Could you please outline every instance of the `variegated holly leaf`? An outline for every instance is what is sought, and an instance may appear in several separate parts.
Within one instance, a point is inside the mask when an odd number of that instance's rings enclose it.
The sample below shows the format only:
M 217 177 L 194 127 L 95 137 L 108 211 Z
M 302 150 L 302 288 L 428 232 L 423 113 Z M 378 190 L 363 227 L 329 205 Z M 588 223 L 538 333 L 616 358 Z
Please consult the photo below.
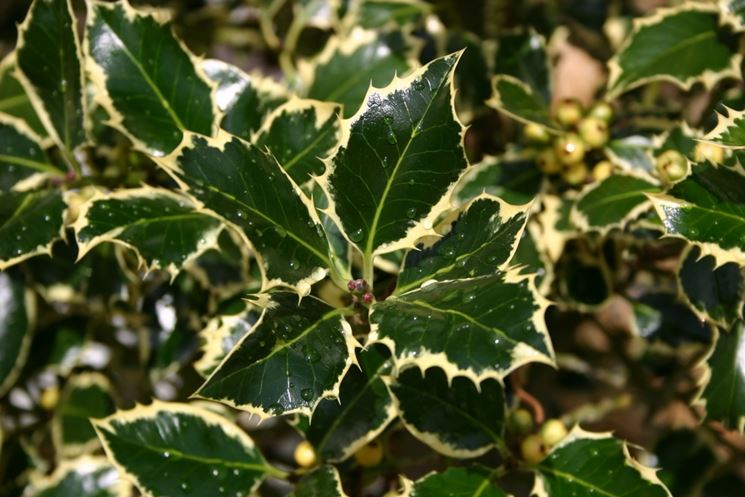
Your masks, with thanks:
M 324 460 L 334 462 L 341 461 L 349 457 L 366 444 L 375 439 L 397 414 L 394 403 L 382 378 L 391 373 L 391 362 L 382 349 L 373 346 L 357 352 L 359 367 L 352 366 L 341 383 L 338 399 L 323 399 L 313 412 L 309 426 L 305 433 L 308 440 Z
M 741 267 L 733 263 L 727 263 L 717 268 L 715 258 L 711 256 L 701 257 L 700 248 L 693 246 L 686 252 L 678 269 L 678 278 L 682 295 L 700 319 L 715 323 L 726 328 L 731 327 L 735 320 L 742 319 L 743 302 L 745 298 L 745 276 Z
M 253 327 L 259 319 L 261 311 L 253 304 L 245 301 L 236 312 L 223 314 L 210 320 L 204 329 L 199 332 L 202 343 L 201 346 L 202 356 L 193 364 L 197 371 L 205 377 L 209 376 L 228 354 Z
M 486 469 L 475 467 L 454 467 L 440 473 L 431 473 L 414 483 L 409 496 L 414 497 L 450 497 L 456 495 L 460 497 L 506 497 L 508 496 L 491 481 L 496 477 Z
M 456 203 L 465 203 L 482 193 L 486 193 L 496 196 L 509 203 L 517 205 L 527 204 L 533 200 L 539 192 L 543 183 L 543 175 L 536 165 L 534 160 L 524 158 L 506 157 L 486 157 L 480 162 L 469 169 L 463 176 L 456 187 L 453 194 Z
M 211 411 L 183 404 L 155 402 L 149 406 L 140 406 L 128 411 L 121 411 L 102 420 L 92 421 L 108 456 L 145 495 L 179 496 L 184 495 L 212 495 L 218 488 L 226 495 L 250 495 L 267 475 L 276 475 L 282 473 L 269 466 L 249 436 L 236 425 Z
M 706 139 L 725 147 L 729 148 L 738 149 L 745 148 L 745 111 L 739 111 L 725 107 L 725 114 L 717 113 L 718 121 L 716 127 L 706 135 Z
M 707 87 L 726 77 L 740 78 L 739 68 L 741 56 L 733 52 L 718 38 L 718 10 L 715 5 L 698 3 L 686 3 L 679 7 L 658 10 L 649 17 L 636 19 L 631 33 L 620 50 L 608 63 L 609 71 L 608 91 L 611 96 L 616 96 L 628 90 L 652 81 L 663 80 L 670 81 L 685 89 L 700 81 Z
M 230 230 L 223 230 L 217 240 L 217 245 L 201 254 L 189 264 L 185 265 L 185 269 L 207 290 L 221 297 L 228 297 L 247 289 L 258 292 L 261 282 L 250 275 L 250 253 L 242 247 L 242 240 Z
M 551 100 L 551 77 L 549 60 L 546 49 L 546 43 L 544 37 L 532 30 L 531 30 L 526 32 L 512 33 L 506 33 L 499 37 L 498 44 L 494 60 L 494 74 L 503 74 L 511 76 L 527 84 L 531 89 L 533 94 L 541 97 L 545 103 Z
M 116 409 L 111 395 L 111 386 L 106 377 L 98 373 L 83 373 L 69 379 L 63 390 L 60 401 L 57 406 L 52 424 L 52 435 L 57 455 L 62 458 L 73 457 L 99 448 L 99 441 L 90 419 L 103 418 L 113 413 Z
M 0 112 L 21 119 L 39 136 L 47 137 L 46 131 L 37 114 L 25 90 L 20 82 L 14 74 L 15 70 L 15 52 L 11 52 L 0 64 Z
M 208 77 L 217 87 L 214 97 L 218 109 L 223 115 L 221 123 L 221 127 L 227 131 L 246 140 L 250 140 L 254 132 L 258 130 L 268 115 L 277 107 L 289 99 L 283 86 L 269 79 L 256 75 L 247 74 L 237 67 L 219 60 L 209 59 L 202 62 L 201 67 Z
M 49 134 L 61 148 L 71 151 L 87 141 L 83 70 L 81 66 L 83 59 L 76 33 L 76 21 L 70 0 L 33 1 L 25 21 L 19 26 L 16 52 L 17 76 L 23 85 L 37 113 Z
M 156 156 L 162 156 L 172 151 L 181 141 L 184 129 L 210 136 L 215 131 L 217 114 L 212 98 L 212 85 L 197 65 L 195 59 L 175 37 L 169 24 L 161 21 L 157 16 L 140 12 L 132 8 L 126 0 L 114 3 L 106 3 L 93 0 L 89 4 L 85 44 L 86 66 L 89 76 L 96 89 L 97 102 L 109 113 L 109 123 L 130 138 L 137 147 Z
M 185 264 L 197 257 L 208 248 L 216 246 L 218 237 L 223 227 L 222 221 L 198 210 L 189 199 L 167 190 L 145 187 L 136 189 L 123 189 L 112 193 L 100 192 L 82 206 L 74 226 L 80 259 L 97 245 L 107 242 L 119 243 L 135 250 L 138 257 L 149 269 L 163 269 L 175 276 Z
M 592 183 L 583 189 L 572 210 L 572 222 L 580 228 L 586 230 L 597 230 L 605 232 L 613 228 L 624 227 L 626 222 L 634 219 L 651 207 L 651 203 L 646 194 L 660 192 L 661 188 L 647 180 L 636 176 L 621 174 L 614 174 L 601 181 Z
M 328 243 L 320 221 L 310 201 L 272 156 L 241 140 L 221 132 L 218 137 L 213 139 L 188 133 L 180 147 L 159 162 L 189 193 L 208 209 L 232 223 L 253 246 L 260 257 L 260 267 L 266 278 L 265 287 L 283 285 L 295 288 L 301 293 L 308 294 L 311 284 L 323 279 L 330 264 Z
M 416 65 L 414 57 L 409 54 L 410 50 L 403 35 L 397 31 L 384 34 L 357 28 L 345 37 L 334 37 L 327 44 L 324 50 L 317 58 L 301 67 L 301 72 L 307 88 L 305 95 L 310 98 L 326 101 L 337 102 L 344 106 L 344 116 L 349 117 L 356 113 L 361 104 L 366 100 L 365 96 L 370 86 L 379 88 L 389 84 L 394 76 L 406 73 Z
M 36 315 L 35 296 L 31 290 L 27 289 L 23 280 L 14 273 L 6 272 L 0 272 L 0 325 L 0 376 L 0 397 L 4 394 L 14 383 L 28 355 Z
M 745 175 L 740 166 L 736 169 L 704 163 L 693 166 L 691 175 L 668 191 L 666 195 L 652 195 L 651 198 L 668 234 L 683 238 L 700 247 L 703 255 L 713 255 L 719 265 L 729 262 L 745 265 Z
M 640 464 L 631 457 L 625 443 L 615 438 L 610 433 L 590 433 L 575 427 L 563 440 L 552 449 L 545 459 L 533 467 L 537 473 L 532 495 L 542 497 L 564 495 L 601 495 L 607 497 L 619 497 L 631 495 L 642 497 L 671 497 L 670 493 L 657 477 L 653 469 Z
M 711 350 L 703 363 L 704 373 L 701 381 L 702 389 L 697 402 L 705 406 L 706 414 L 706 419 L 721 421 L 728 429 L 738 429 L 741 433 L 745 431 L 745 326 L 742 321 L 737 321 L 728 331 L 715 331 Z
M 51 245 L 65 234 L 63 223 L 67 207 L 60 191 L 47 190 L 31 192 L 0 192 L 0 271 L 21 261 L 42 253 L 51 253 Z
M 493 94 L 491 99 L 485 103 L 490 106 L 523 123 L 532 123 L 537 124 L 552 132 L 559 132 L 559 126 L 552 121 L 548 104 L 541 95 L 535 93 L 530 86 L 514 77 L 507 75 L 498 75 L 492 79 Z
M 437 451 L 452 457 L 466 458 L 479 456 L 496 446 L 503 446 L 503 436 L 505 401 L 503 389 L 495 379 L 487 379 L 477 385 L 468 378 L 458 376 L 449 379 L 443 370 L 437 367 L 432 367 L 423 372 L 419 368 L 413 367 L 400 373 L 392 383 L 391 390 L 396 399 L 401 418 L 405 426 L 412 434 Z
M 402 269 L 399 275 L 395 294 L 399 295 L 420 286 L 429 280 L 445 281 L 493 274 L 499 270 L 506 269 L 527 221 L 529 205 L 517 207 L 506 203 L 495 197 L 481 195 L 472 201 L 463 208 L 458 218 L 449 225 L 449 230 L 444 236 L 434 237 L 423 244 L 407 252 Z
M 402 369 L 410 365 L 441 367 L 449 378 L 465 375 L 477 383 L 489 377 L 500 380 L 511 371 L 527 362 L 542 362 L 552 364 L 553 353 L 546 329 L 544 315 L 547 302 L 537 296 L 531 280 L 520 276 L 513 270 L 509 272 L 431 283 L 372 305 L 370 342 L 383 342 L 393 353 L 396 364 Z
M 321 466 L 303 477 L 298 483 L 290 497 L 348 497 L 342 487 L 340 478 L 337 469 L 332 466 Z
M 463 127 L 456 117 L 453 107 L 453 71 L 460 55 L 455 54 L 437 59 L 408 77 L 396 79 L 385 89 L 371 88 L 366 99 L 366 107 L 354 117 L 344 121 L 342 146 L 330 163 L 326 174 L 320 181 L 328 193 L 334 213 L 347 236 L 362 253 L 366 268 L 371 269 L 374 255 L 409 247 L 424 235 L 433 234 L 432 224 L 449 205 L 449 194 L 467 164 L 462 145 Z
M 83 457 L 77 459 L 64 462 L 49 476 L 36 481 L 29 487 L 24 495 L 31 497 L 125 497 L 131 494 L 131 487 L 120 475 L 118 470 L 102 457 Z
M 654 149 L 654 143 L 649 137 L 638 135 L 634 135 L 626 137 L 610 140 L 605 147 L 604 151 L 613 164 L 616 164 L 628 171 L 648 173 L 654 171 L 655 165 L 654 159 L 652 153 Z
M 253 140 L 257 147 L 268 150 L 296 183 L 301 184 L 308 182 L 312 176 L 319 176 L 324 173 L 325 167 L 322 159 L 328 156 L 339 144 L 341 122 L 339 116 L 342 107 L 334 104 L 302 99 L 294 98 L 278 108 L 268 116 Z
M 36 187 L 46 178 L 54 176 L 59 177 L 65 173 L 51 164 L 46 155 L 41 140 L 22 120 L 0 113 L 0 191 L 17 190 L 24 190 Z
M 420 0 L 361 0 L 357 2 L 351 2 L 344 21 L 353 26 L 359 25 L 367 29 L 383 28 L 394 23 L 400 27 L 409 26 L 418 22 L 426 14 L 432 10 L 432 5 Z
M 341 311 L 333 308 L 317 298 L 309 296 L 298 302 L 298 295 L 291 293 L 275 293 L 262 304 L 265 308 L 259 321 L 233 349 L 197 392 L 197 396 L 221 401 L 263 417 L 297 412 L 310 414 L 323 397 L 337 395 L 341 381 L 352 362 L 357 343 Z

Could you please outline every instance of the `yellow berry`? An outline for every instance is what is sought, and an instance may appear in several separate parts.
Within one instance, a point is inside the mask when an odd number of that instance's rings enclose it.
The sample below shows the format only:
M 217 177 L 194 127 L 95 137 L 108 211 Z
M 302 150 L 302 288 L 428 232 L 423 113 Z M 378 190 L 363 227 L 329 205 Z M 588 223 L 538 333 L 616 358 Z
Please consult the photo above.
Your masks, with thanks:
M 603 120 L 604 122 L 608 123 L 612 120 L 614 113 L 613 107 L 609 103 L 600 101 L 602 102 L 597 102 L 588 110 L 587 116 Z
M 556 108 L 555 115 L 557 121 L 564 126 L 569 127 L 576 125 L 582 117 L 583 111 L 581 104 L 576 99 L 565 99 L 558 104 Z
M 510 431 L 515 434 L 524 435 L 532 431 L 534 426 L 532 415 L 525 409 L 520 408 L 515 410 L 510 413 L 507 426 Z
M 603 146 L 607 143 L 609 136 L 607 122 L 596 117 L 589 117 L 584 119 L 580 122 L 578 127 L 579 133 L 584 142 L 592 148 L 599 148 Z
M 531 464 L 536 464 L 542 460 L 546 456 L 547 450 L 542 438 L 540 435 L 533 434 L 524 439 L 521 444 L 521 453 L 524 460 Z
M 530 141 L 538 143 L 548 143 L 550 140 L 550 135 L 543 126 L 533 123 L 529 123 L 524 126 L 523 133 L 526 138 Z
M 59 388 L 55 386 L 47 388 L 42 391 L 39 399 L 39 403 L 43 409 L 48 410 L 53 410 L 57 406 L 59 399 Z
M 699 142 L 696 146 L 694 152 L 694 157 L 697 162 L 701 162 L 707 160 L 716 164 L 721 163 L 724 159 L 724 149 L 713 144 L 704 142 Z
M 609 160 L 604 160 L 595 164 L 592 170 L 592 176 L 595 181 L 601 181 L 605 179 L 611 175 L 613 171 L 613 165 Z
M 581 138 L 576 133 L 569 133 L 558 138 L 554 143 L 554 150 L 558 159 L 561 163 L 566 165 L 578 163 L 583 160 L 585 153 L 585 145 Z
M 538 166 L 541 171 L 546 174 L 558 174 L 561 170 L 561 164 L 553 150 L 548 148 L 541 152 L 538 156 L 536 160 Z
M 562 441 L 567 434 L 567 430 L 563 422 L 557 419 L 552 419 L 545 422 L 541 427 L 540 434 L 542 441 L 546 446 L 551 447 Z
M 384 453 L 382 444 L 378 441 L 374 441 L 367 444 L 358 450 L 354 455 L 356 461 L 360 466 L 367 467 L 377 466 L 382 461 Z
M 679 180 L 686 176 L 688 172 L 688 161 L 681 153 L 675 150 L 668 150 L 661 154 L 656 161 L 656 169 L 660 178 L 667 182 L 674 182 Z
M 297 445 L 294 451 L 294 458 L 296 463 L 303 468 L 308 468 L 314 466 L 317 461 L 316 453 L 313 447 L 309 442 L 304 440 Z
M 562 173 L 562 178 L 569 184 L 575 186 L 579 185 L 585 182 L 589 173 L 588 168 L 585 163 L 570 164 Z

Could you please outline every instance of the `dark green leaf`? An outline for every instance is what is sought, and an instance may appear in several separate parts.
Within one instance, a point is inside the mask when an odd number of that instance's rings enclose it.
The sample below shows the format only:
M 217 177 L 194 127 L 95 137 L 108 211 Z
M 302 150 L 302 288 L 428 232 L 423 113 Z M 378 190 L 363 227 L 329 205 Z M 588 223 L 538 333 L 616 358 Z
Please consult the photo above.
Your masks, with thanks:
M 298 483 L 290 497 L 347 497 L 342 488 L 340 478 L 337 470 L 332 466 L 322 466 L 303 477 Z
M 349 22 L 354 25 L 359 25 L 367 29 L 383 28 L 387 25 L 394 23 L 400 26 L 405 26 L 413 24 L 420 20 L 420 19 L 433 8 L 428 3 L 418 0 L 362 0 L 352 4 L 353 10 L 347 14 Z
M 634 135 L 624 138 L 611 140 L 605 147 L 605 151 L 607 155 L 614 164 L 617 164 L 630 171 L 642 171 L 648 173 L 654 171 L 655 165 L 652 155 L 653 145 L 652 141 L 648 138 L 643 136 Z
M 15 70 L 15 56 L 13 52 L 0 63 L 0 112 L 16 117 L 22 120 L 38 135 L 43 137 L 47 136 L 44 126 L 38 117 L 28 96 L 22 85 L 13 74 Z
M 540 190 L 543 183 L 543 175 L 533 160 L 514 158 L 506 158 L 487 157 L 467 171 L 459 182 L 454 192 L 454 197 L 459 203 L 464 203 L 482 193 L 486 193 L 496 196 L 509 203 L 517 205 L 527 204 L 533 200 Z
M 511 76 L 505 75 L 499 75 L 492 79 L 493 94 L 487 104 L 496 109 L 523 123 L 534 123 L 542 126 L 553 132 L 558 132 L 560 128 L 551 120 L 548 104 L 544 101 L 542 96 L 535 94 L 533 89 L 525 83 Z
M 84 457 L 61 464 L 52 475 L 32 485 L 33 490 L 25 495 L 33 497 L 121 497 L 132 492 L 130 486 L 121 478 L 117 469 L 109 464 L 103 457 Z
M 50 176 L 61 176 L 65 173 L 50 164 L 45 153 L 40 139 L 24 122 L 19 119 L 0 113 L 0 191 L 6 191 L 12 189 L 23 190 L 37 186 L 41 181 Z
M 659 192 L 660 188 L 649 181 L 635 176 L 628 175 L 614 174 L 599 182 L 595 182 L 583 190 L 574 206 L 572 214 L 572 221 L 579 227 L 587 230 L 591 229 L 606 231 L 616 227 L 623 227 L 627 221 L 634 219 L 652 206 L 646 194 Z
M 35 300 L 33 292 L 27 289 L 23 281 L 7 272 L 0 272 L 0 335 L 0 397 L 13 385 L 28 354 L 35 318 Z
M 544 102 L 549 102 L 551 97 L 551 80 L 548 57 L 546 52 L 545 39 L 537 33 L 531 30 L 524 33 L 508 33 L 499 37 L 494 66 L 494 74 L 505 74 L 513 77 L 527 84 L 535 95 L 541 96 Z
M 733 109 L 725 108 L 726 115 L 718 113 L 718 121 L 716 127 L 710 132 L 705 138 L 723 146 L 738 149 L 745 148 L 745 111 L 738 111 Z
M 459 468 L 455 467 L 440 473 L 433 473 L 426 476 L 414 484 L 409 497 L 449 497 L 453 496 L 464 497 L 504 497 L 508 496 L 503 491 L 491 483 L 492 475 L 487 471 L 477 467 L 465 468 Z

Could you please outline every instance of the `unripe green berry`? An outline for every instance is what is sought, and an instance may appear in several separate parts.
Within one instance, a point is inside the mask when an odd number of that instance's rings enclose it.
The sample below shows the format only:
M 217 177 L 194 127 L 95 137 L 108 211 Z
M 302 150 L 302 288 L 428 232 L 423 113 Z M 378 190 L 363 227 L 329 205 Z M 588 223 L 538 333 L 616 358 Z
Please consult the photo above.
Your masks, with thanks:
M 562 173 L 562 178 L 569 184 L 573 186 L 579 185 L 585 182 L 588 176 L 589 172 L 587 165 L 584 163 L 570 164 Z
M 578 127 L 579 133 L 584 142 L 592 148 L 599 148 L 603 146 L 607 143 L 609 136 L 608 127 L 606 122 L 596 117 L 588 117 L 581 121 Z
M 597 102 L 588 110 L 587 116 L 603 120 L 604 122 L 608 123 L 612 120 L 614 113 L 613 107 L 609 103 L 600 101 L 602 102 Z
M 524 439 L 521 444 L 521 453 L 524 460 L 530 464 L 536 464 L 542 460 L 547 454 L 547 448 L 544 443 L 542 437 L 539 435 L 533 434 Z
M 671 183 L 679 180 L 686 176 L 688 172 L 688 161 L 681 153 L 675 150 L 667 150 L 656 159 L 656 170 L 661 179 L 669 183 Z
M 524 435 L 530 433 L 534 427 L 533 418 L 530 412 L 525 409 L 520 408 L 515 410 L 510 413 L 507 426 L 510 432 L 520 435 Z
M 554 143 L 554 150 L 560 162 L 565 165 L 574 164 L 581 162 L 585 155 L 585 144 L 577 134 L 573 133 L 568 133 L 558 138 Z
M 611 175 L 613 171 L 613 165 L 609 160 L 604 160 L 595 164 L 592 170 L 592 176 L 594 181 L 601 181 L 605 179 Z
M 562 168 L 560 163 L 552 148 L 547 148 L 540 153 L 537 158 L 536 161 L 539 168 L 544 174 L 556 174 L 560 172 Z
M 576 125 L 579 122 L 583 115 L 583 109 L 581 104 L 576 99 L 565 99 L 556 106 L 555 117 L 558 122 L 564 126 L 569 127 Z
M 564 423 L 557 419 L 552 419 L 545 422 L 542 426 L 540 432 L 540 436 L 544 444 L 549 447 L 552 447 L 565 438 L 567 434 L 567 430 Z
M 527 123 L 523 129 L 523 133 L 527 140 L 537 143 L 548 143 L 550 140 L 550 135 L 544 127 L 534 123 Z

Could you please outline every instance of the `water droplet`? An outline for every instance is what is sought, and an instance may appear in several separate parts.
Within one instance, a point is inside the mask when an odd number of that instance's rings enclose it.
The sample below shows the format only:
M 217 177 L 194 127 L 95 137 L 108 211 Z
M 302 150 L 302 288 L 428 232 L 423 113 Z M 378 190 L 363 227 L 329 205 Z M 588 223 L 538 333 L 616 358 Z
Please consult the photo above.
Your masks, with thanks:
M 308 345 L 304 345 L 302 350 L 306 361 L 310 363 L 315 363 L 319 361 L 321 357 L 320 353 L 314 348 Z
M 425 89 L 426 85 L 424 81 L 420 79 L 418 80 L 416 80 L 413 85 L 414 87 L 417 91 L 421 91 Z
M 290 260 L 289 265 L 290 269 L 294 270 L 298 270 L 300 268 L 300 264 L 298 260 L 293 258 L 293 259 Z
M 355 229 L 357 230 L 353 230 L 350 234 L 350 237 L 353 242 L 360 242 L 363 238 L 363 233 L 362 229 Z
M 389 167 L 389 157 L 387 156 L 383 156 L 382 160 L 382 164 L 383 168 L 385 168 Z
M 278 416 L 284 413 L 284 408 L 281 404 L 277 403 L 272 403 L 268 408 L 269 411 Z
M 279 226 L 277 226 L 274 228 L 278 237 L 283 238 L 287 237 L 287 233 L 285 229 Z
M 396 144 L 397 142 L 397 138 L 394 132 L 392 131 L 393 130 L 389 131 L 386 138 L 389 144 Z
M 314 396 L 314 392 L 312 388 L 306 388 L 301 390 L 301 395 L 302 399 L 308 402 L 312 400 Z
M 218 489 L 219 493 L 225 493 L 225 490 L 223 486 L 220 486 Z
M 220 476 L 220 471 L 218 469 L 214 469 L 211 471 L 212 475 L 212 476 L 216 477 Z
M 698 235 L 698 231 L 697 228 L 693 227 L 690 227 L 688 231 L 690 236 L 694 237 Z
M 169 451 L 165 451 L 162 453 L 162 457 L 167 459 L 171 457 L 171 455 Z
M 52 219 L 51 218 L 49 215 L 44 215 L 44 221 L 48 222 Z
M 392 115 L 388 114 L 385 114 L 383 119 L 384 119 L 385 124 L 390 125 L 393 123 L 393 119 Z
M 184 482 L 180 485 L 181 490 L 185 493 L 189 493 L 191 491 L 191 487 L 188 483 Z
M 241 476 L 241 470 L 240 470 L 236 468 L 235 470 L 234 468 L 232 472 L 234 476 Z
M 409 219 L 413 219 L 416 217 L 417 213 L 416 209 L 412 207 L 412 208 L 407 209 L 406 214 L 406 215 Z

